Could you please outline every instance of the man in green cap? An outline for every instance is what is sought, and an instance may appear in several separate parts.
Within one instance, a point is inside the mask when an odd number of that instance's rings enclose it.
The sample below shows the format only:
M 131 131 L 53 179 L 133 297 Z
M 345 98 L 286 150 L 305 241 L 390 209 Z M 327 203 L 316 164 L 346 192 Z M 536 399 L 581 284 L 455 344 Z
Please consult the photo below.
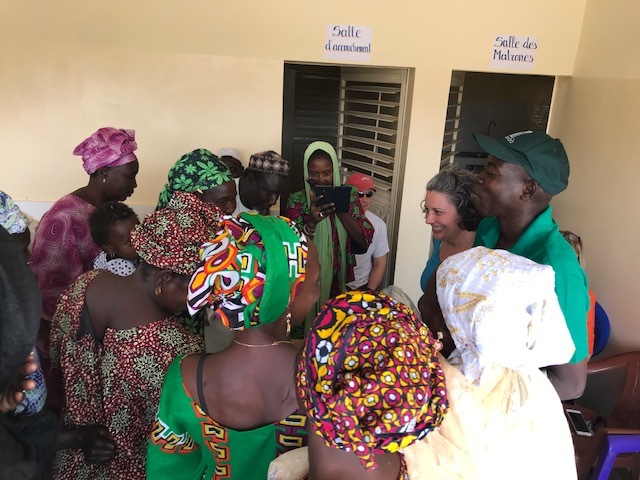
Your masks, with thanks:
M 574 399 L 582 395 L 586 383 L 588 352 L 586 323 L 589 306 L 588 285 L 585 273 L 579 265 L 575 253 L 569 243 L 564 239 L 552 217 L 551 198 L 567 188 L 569 173 L 569 162 L 562 143 L 542 132 L 522 131 L 497 139 L 474 133 L 474 138 L 489 155 L 486 161 L 484 170 L 478 175 L 471 199 L 478 213 L 484 217 L 477 231 L 474 245 L 506 250 L 539 263 L 552 266 L 555 273 L 555 290 L 569 330 L 575 345 L 574 355 L 568 364 L 549 366 L 547 370 L 548 376 L 562 400 Z

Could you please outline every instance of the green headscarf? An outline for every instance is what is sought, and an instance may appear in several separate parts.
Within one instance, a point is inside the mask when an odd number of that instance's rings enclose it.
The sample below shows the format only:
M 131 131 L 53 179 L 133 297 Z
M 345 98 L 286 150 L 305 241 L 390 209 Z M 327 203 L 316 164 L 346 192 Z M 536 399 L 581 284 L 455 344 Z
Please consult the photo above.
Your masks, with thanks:
M 330 219 L 324 219 L 317 224 L 313 241 L 317 248 L 320 264 L 320 296 L 315 308 L 308 314 L 305 324 L 307 330 L 320 308 L 330 297 L 333 278 L 333 244 Z M 321 141 L 317 141 L 310 144 L 305 151 L 303 167 L 305 180 L 309 175 L 308 170 L 309 159 L 314 152 L 320 150 L 328 154 L 332 161 L 333 173 L 333 186 L 341 186 L 339 167 L 336 151 L 331 144 Z M 339 261 L 340 269 L 339 284 L 341 292 L 346 290 L 346 278 L 347 256 L 346 247 L 347 233 L 339 218 L 335 214 L 334 221 L 338 236 L 339 246 Z M 311 186 L 305 181 L 305 189 L 307 205 L 312 205 L 310 196 Z
M 233 180 L 232 174 L 229 169 L 218 157 L 208 150 L 200 148 L 192 151 L 182 156 L 170 169 L 168 175 L 168 181 L 160 194 L 156 210 L 164 208 L 168 203 L 175 191 L 181 191 L 189 193 L 208 190 Z
M 306 277 L 306 264 L 308 248 L 306 238 L 300 234 L 292 222 L 284 217 L 271 217 L 245 212 L 239 216 L 224 218 L 215 237 L 201 246 L 200 253 L 201 263 L 191 278 L 187 302 L 189 311 L 192 315 L 204 307 L 210 307 L 226 327 L 233 330 L 240 330 L 273 322 L 279 319 L 293 300 L 300 286 Z

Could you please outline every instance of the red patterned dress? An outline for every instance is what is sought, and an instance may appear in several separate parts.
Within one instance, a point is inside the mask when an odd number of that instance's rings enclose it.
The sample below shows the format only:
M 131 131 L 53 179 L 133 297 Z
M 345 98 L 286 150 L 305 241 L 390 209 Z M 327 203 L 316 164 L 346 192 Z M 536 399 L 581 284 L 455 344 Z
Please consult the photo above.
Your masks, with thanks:
M 87 286 L 101 271 L 90 271 L 80 277 L 62 296 L 52 323 L 51 342 L 52 369 L 61 376 L 64 389 L 65 405 L 62 411 L 60 428 L 93 424 L 101 424 L 107 427 L 117 445 L 116 455 L 105 465 L 90 465 L 85 462 L 81 450 L 64 450 L 57 453 L 54 463 L 54 478 L 72 480 L 123 479 L 132 480 L 145 478 L 146 445 L 156 414 L 165 373 L 173 360 L 178 356 L 204 350 L 202 339 L 186 331 L 181 325 L 171 318 L 124 330 L 107 329 L 102 342 L 96 340 L 84 300 Z

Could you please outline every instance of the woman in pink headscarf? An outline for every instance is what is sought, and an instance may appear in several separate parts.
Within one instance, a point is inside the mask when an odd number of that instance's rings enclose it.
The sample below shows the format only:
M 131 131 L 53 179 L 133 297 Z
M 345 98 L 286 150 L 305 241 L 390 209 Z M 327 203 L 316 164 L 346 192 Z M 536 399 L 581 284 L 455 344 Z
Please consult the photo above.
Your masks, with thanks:
M 73 154 L 82 157 L 83 166 L 89 177 L 88 184 L 60 198 L 42 218 L 37 229 L 32 250 L 31 266 L 39 285 L 42 296 L 42 319 L 37 345 L 44 370 L 48 372 L 48 359 L 50 323 L 61 293 L 74 282 L 79 275 L 91 269 L 93 260 L 101 251 L 92 239 L 87 219 L 95 208 L 109 201 L 122 201 L 131 195 L 136 187 L 136 177 L 139 168 L 137 158 L 134 152 L 137 148 L 134 131 L 105 127 L 98 130 L 74 149 Z

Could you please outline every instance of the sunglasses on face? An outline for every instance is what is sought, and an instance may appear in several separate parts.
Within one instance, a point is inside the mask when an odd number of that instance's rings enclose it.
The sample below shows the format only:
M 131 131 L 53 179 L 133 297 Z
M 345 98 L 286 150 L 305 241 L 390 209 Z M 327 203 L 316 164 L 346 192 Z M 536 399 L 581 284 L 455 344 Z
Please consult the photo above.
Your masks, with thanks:
M 370 192 L 358 192 L 357 194 L 359 198 L 362 198 L 366 196 L 367 198 L 371 198 L 373 195 L 373 191 L 368 191 Z

